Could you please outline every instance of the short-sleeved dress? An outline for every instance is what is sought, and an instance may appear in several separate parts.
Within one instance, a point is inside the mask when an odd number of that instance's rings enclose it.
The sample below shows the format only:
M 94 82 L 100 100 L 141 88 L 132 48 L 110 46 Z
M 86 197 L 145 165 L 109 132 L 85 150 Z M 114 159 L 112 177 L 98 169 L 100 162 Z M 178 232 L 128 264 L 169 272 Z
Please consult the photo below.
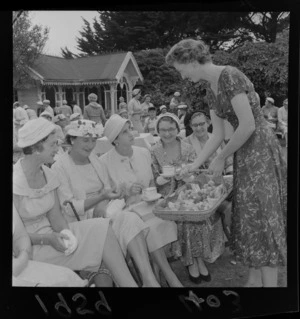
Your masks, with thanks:
M 277 138 L 267 124 L 262 112 L 251 81 L 240 71 L 236 67 L 226 66 L 221 72 L 218 82 L 218 92 L 217 97 L 210 88 L 207 89 L 207 98 L 210 108 L 215 111 L 216 115 L 229 121 L 235 131 L 239 125 L 238 119 L 231 104 L 231 99 L 238 94 L 246 93 L 251 107 L 255 122 L 255 130 L 249 138 L 234 154 L 233 199 L 233 211 L 231 229 L 232 236 L 231 247 L 238 260 L 248 267 L 278 266 L 286 263 L 286 225 L 287 203 L 287 167 Z
M 169 255 L 179 258 L 186 267 L 193 264 L 193 258 L 201 258 L 207 262 L 213 263 L 224 251 L 225 245 L 225 237 L 220 216 L 216 216 L 211 224 L 207 224 L 206 222 L 176 222 L 177 225 L 178 241 L 171 244 Z M 152 164 L 152 168 L 155 179 L 162 173 L 162 167 L 165 165 L 177 165 L 190 163 L 194 161 L 196 157 L 196 153 L 193 146 L 179 139 L 181 152 L 179 157 L 174 161 L 172 163 L 167 161 L 164 154 L 164 149 L 161 141 L 157 142 L 151 149 Z M 170 182 L 160 186 L 157 184 L 158 192 L 164 195 L 168 194 L 171 188 L 175 189 L 183 185 L 183 181 L 173 181 L 177 184 L 171 186 Z
M 67 256 L 62 252 L 58 251 L 49 245 L 33 245 L 33 260 L 67 267 L 73 270 L 84 270 L 97 272 L 101 264 L 104 245 L 110 220 L 102 218 L 94 218 L 96 219 L 70 223 L 69 226 L 78 241 L 78 247 L 73 253 Z M 13 185 L 14 203 L 24 224 L 25 228 L 28 233 L 47 234 L 54 232 L 47 216 L 47 212 L 53 208 L 55 201 L 55 193 L 59 185 L 59 181 L 54 171 L 45 166 L 42 167 L 47 181 L 46 185 L 39 189 L 33 189 L 29 187 L 28 183 L 21 164 L 22 158 L 14 165 L 13 180 Z
M 148 188 L 152 179 L 153 181 L 153 176 L 151 168 L 151 156 L 149 150 L 141 147 L 133 146 L 133 154 L 131 158 L 120 155 L 114 148 L 99 158 L 101 162 L 107 171 L 109 176 L 116 186 L 124 182 L 128 188 L 134 183 L 139 183 Z M 177 228 L 175 222 L 163 220 L 155 216 L 143 222 L 149 227 L 149 231 L 145 237 L 149 253 L 162 248 L 168 244 L 177 240 Z

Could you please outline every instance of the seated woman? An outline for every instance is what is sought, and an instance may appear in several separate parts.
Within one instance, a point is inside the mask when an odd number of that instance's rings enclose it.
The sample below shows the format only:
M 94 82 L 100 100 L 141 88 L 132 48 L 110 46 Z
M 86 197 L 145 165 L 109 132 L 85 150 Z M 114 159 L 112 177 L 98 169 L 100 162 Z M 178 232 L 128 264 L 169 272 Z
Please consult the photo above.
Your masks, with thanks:
M 36 261 L 30 260 L 31 252 L 31 242 L 28 233 L 27 233 L 18 213 L 14 205 L 13 206 L 13 263 L 12 261 L 13 268 L 12 275 L 13 273 L 12 284 L 14 286 L 54 286 L 77 287 L 83 287 L 87 285 L 87 280 L 83 280 L 74 272 L 68 268 Z
M 53 164 L 54 155 L 57 151 L 57 141 L 54 124 L 41 117 L 27 122 L 19 131 L 18 146 L 23 149 L 24 157 L 14 165 L 13 176 L 13 202 L 24 224 L 33 245 L 32 256 L 33 260 L 67 267 L 73 270 L 82 270 L 97 272 L 103 260 L 106 265 L 111 272 L 117 284 L 124 287 L 138 287 L 128 269 L 118 242 L 110 225 L 110 220 L 101 218 L 70 223 L 66 221 L 61 212 L 57 192 L 59 180 L 55 172 L 43 164 Z
M 224 252 L 224 240 L 225 242 L 221 219 L 216 217 L 214 224 L 187 222 L 176 222 L 178 233 L 178 241 L 171 244 L 171 252 L 175 257 L 180 258 L 184 265 L 188 268 L 190 281 L 198 284 L 202 281 L 210 281 L 211 277 L 204 261 L 212 263 Z M 177 135 L 180 130 L 180 124 L 177 116 L 170 113 L 166 113 L 159 116 L 156 128 L 161 140 L 155 144 L 151 150 L 153 172 L 157 187 L 159 192 L 166 195 L 182 184 L 181 180 L 163 178 L 160 174 L 162 173 L 162 167 L 166 165 L 173 165 L 176 167 L 190 163 L 196 158 L 196 153 L 192 146 L 180 139 Z
M 151 167 L 151 159 L 149 151 L 145 148 L 133 146 L 134 142 L 134 138 L 131 132 L 130 121 L 122 118 L 118 115 L 112 115 L 105 125 L 104 134 L 115 147 L 99 158 L 107 171 L 110 179 L 117 185 L 123 184 L 126 189 L 126 195 L 127 203 L 141 200 L 140 195 L 143 188 L 154 185 Z M 145 239 L 154 264 L 155 270 L 161 269 L 168 283 L 172 287 L 182 287 L 182 285 L 171 268 L 168 262 L 163 248 L 168 244 L 177 240 L 177 233 L 175 222 L 168 222 L 154 216 L 144 222 L 149 228 L 149 232 Z
M 98 157 L 92 151 L 96 145 L 96 141 L 100 133 L 95 122 L 88 120 L 79 120 L 71 123 L 67 128 L 66 142 L 71 145 L 70 150 L 59 157 L 52 167 L 58 174 L 60 181 L 60 185 L 58 189 L 58 194 L 65 218 L 70 222 L 76 220 L 74 213 L 70 207 L 63 204 L 67 201 L 72 203 L 81 220 L 101 216 L 108 201 L 121 197 L 121 191 L 114 192 L 109 188 L 110 182 L 106 171 L 101 164 Z M 124 256 L 128 252 L 133 258 L 141 273 L 144 286 L 159 286 L 152 271 L 148 256 L 144 235 L 148 233 L 148 228 L 138 216 L 132 212 L 123 212 L 120 214 L 116 213 L 112 223 L 112 227 L 117 237 L 122 249 Z
M 203 112 L 196 111 L 191 115 L 189 125 L 192 129 L 193 133 L 191 135 L 184 139 L 184 143 L 185 142 L 191 145 L 196 152 L 197 156 L 199 156 L 203 148 L 208 140 L 212 134 L 208 132 L 209 121 L 206 114 Z M 216 152 L 210 156 L 203 166 L 206 168 L 208 168 L 211 162 L 221 151 L 225 147 L 225 143 L 223 142 Z M 231 156 L 226 159 L 224 173 L 228 174 L 232 173 L 233 169 L 233 157 Z

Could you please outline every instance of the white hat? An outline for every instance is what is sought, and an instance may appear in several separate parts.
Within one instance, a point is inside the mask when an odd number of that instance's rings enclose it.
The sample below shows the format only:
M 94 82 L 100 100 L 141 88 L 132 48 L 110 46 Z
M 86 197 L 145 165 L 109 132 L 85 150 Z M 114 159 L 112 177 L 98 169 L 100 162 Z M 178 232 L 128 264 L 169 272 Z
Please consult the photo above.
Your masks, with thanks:
M 24 105 L 23 107 L 24 109 L 28 109 L 30 107 L 28 105 Z
M 162 105 L 161 107 L 160 105 L 160 111 L 165 108 L 166 109 L 167 109 L 166 105 Z
M 272 103 L 273 105 L 274 103 L 274 99 L 270 97 L 267 97 L 266 100 Z
M 18 107 L 20 105 L 18 101 L 17 101 L 13 103 L 13 107 Z
M 186 109 L 188 106 L 184 104 L 180 104 L 182 105 L 178 105 L 178 109 Z
M 66 116 L 63 114 L 59 114 L 55 116 L 53 120 L 54 123 L 58 122 L 58 121 L 66 119 Z
M 128 122 L 130 123 L 131 122 L 127 119 L 123 118 L 119 115 L 117 114 L 113 114 L 108 120 L 105 125 L 104 130 L 104 134 L 111 143 L 115 140 L 122 130 L 125 124 Z
M 92 93 L 88 95 L 88 99 L 89 101 L 93 101 L 96 102 L 98 98 L 98 96 L 94 93 Z
M 63 99 L 62 104 L 67 104 L 67 102 L 68 101 L 64 100 Z
M 103 127 L 101 124 L 102 128 L 102 132 L 100 132 L 100 128 L 96 126 L 97 123 L 93 121 L 89 120 L 81 119 L 82 120 L 73 121 L 65 128 L 66 134 L 69 135 L 79 137 L 87 137 L 85 136 L 97 137 L 97 138 L 101 136 L 103 131 Z
M 48 116 L 49 117 L 53 120 L 53 115 L 51 113 L 47 111 L 43 111 L 40 115 L 40 117 Z
M 46 99 L 47 100 L 43 100 L 43 104 L 50 104 L 50 101 Z
M 158 127 L 158 125 L 161 119 L 165 117 L 168 117 L 173 119 L 178 125 L 179 132 L 180 130 L 180 121 L 178 117 L 173 113 L 171 113 L 167 112 L 167 113 L 160 114 L 157 119 L 155 124 L 156 128 L 155 126 L 157 132 L 159 132 Z
M 18 132 L 18 140 L 17 144 L 20 148 L 24 148 L 35 144 L 47 136 L 54 130 L 55 130 L 55 125 L 51 122 L 42 117 L 40 117 L 26 122 L 23 127 L 20 128 Z
M 132 95 L 135 96 L 139 94 L 140 93 L 140 89 L 135 89 L 132 91 Z
M 78 118 L 82 115 L 80 113 L 76 112 L 72 114 L 71 113 L 70 120 L 71 121 L 73 121 L 75 119 L 80 119 Z
M 180 91 L 179 93 L 178 91 L 174 93 L 174 97 L 175 96 L 179 97 L 180 95 Z
M 42 106 L 43 104 L 43 102 L 41 101 L 39 101 L 35 104 Z

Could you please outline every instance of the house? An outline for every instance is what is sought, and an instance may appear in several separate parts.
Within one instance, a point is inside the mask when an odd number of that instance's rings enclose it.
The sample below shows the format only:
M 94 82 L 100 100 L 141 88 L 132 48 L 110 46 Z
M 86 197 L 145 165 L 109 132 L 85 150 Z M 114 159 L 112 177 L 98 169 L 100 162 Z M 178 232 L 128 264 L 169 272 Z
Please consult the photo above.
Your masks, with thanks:
M 89 103 L 88 96 L 91 92 L 98 95 L 98 103 L 102 105 L 106 112 L 110 114 L 116 113 L 119 97 L 122 95 L 127 102 L 131 99 L 132 90 L 136 84 L 142 82 L 143 78 L 132 52 L 121 52 L 69 59 L 46 55 L 42 55 L 36 60 L 35 65 L 28 69 L 32 79 L 31 83 L 24 89 L 20 89 L 16 92 L 18 101 L 23 105 L 25 104 L 37 107 L 36 102 L 46 99 L 50 100 L 52 108 L 63 101 L 61 100 L 67 100 L 68 104 L 74 101 L 82 108 Z

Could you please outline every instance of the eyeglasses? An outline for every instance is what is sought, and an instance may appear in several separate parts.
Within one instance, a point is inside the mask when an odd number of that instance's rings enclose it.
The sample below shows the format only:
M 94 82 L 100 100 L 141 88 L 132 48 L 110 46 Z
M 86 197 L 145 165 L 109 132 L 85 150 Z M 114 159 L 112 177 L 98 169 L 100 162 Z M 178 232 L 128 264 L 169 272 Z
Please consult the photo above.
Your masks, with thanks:
M 197 128 L 199 125 L 199 127 L 203 127 L 206 123 L 207 122 L 200 122 L 202 123 L 197 123 L 190 125 L 194 128 Z
M 168 129 L 159 129 L 160 134 L 161 133 L 165 133 L 164 134 L 168 132 L 169 133 L 173 133 L 178 129 L 174 128 L 170 128 Z

